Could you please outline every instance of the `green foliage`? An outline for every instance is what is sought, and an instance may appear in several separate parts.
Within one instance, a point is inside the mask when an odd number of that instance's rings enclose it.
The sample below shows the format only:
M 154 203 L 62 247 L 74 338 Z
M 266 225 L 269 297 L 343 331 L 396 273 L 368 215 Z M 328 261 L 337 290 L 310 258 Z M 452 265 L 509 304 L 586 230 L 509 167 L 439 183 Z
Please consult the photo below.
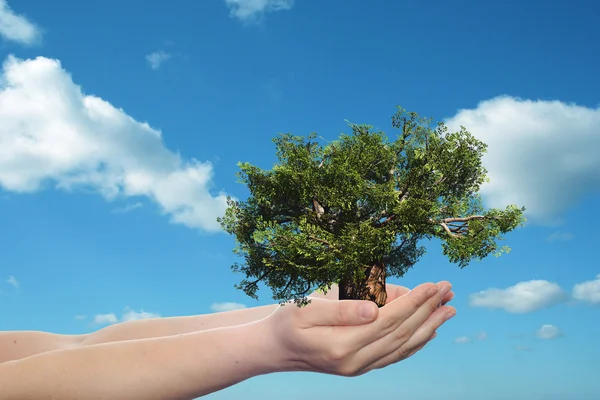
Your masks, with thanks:
M 344 276 L 359 279 L 365 267 L 382 260 L 390 276 L 401 276 L 418 261 L 426 250 L 417 244 L 423 239 L 439 238 L 450 261 L 464 267 L 473 259 L 482 259 L 490 254 L 498 255 L 509 250 L 505 247 L 498 249 L 497 241 L 524 222 L 523 209 L 512 205 L 503 210 L 496 209 L 484 210 L 478 193 L 481 184 L 487 180 L 481 160 L 487 146 L 461 127 L 460 131 L 450 133 L 442 122 L 433 128 L 430 120 L 400 108 L 392 118 L 392 125 L 398 132 L 397 138 L 391 142 L 383 132 L 373 130 L 372 126 L 350 124 L 352 134 L 342 134 L 338 140 L 323 145 L 319 144 L 315 132 L 305 137 L 288 134 L 278 135 L 274 140 L 278 162 L 271 170 L 264 170 L 248 163 L 239 163 L 241 182 L 248 186 L 251 196 L 245 201 L 228 200 L 229 206 L 224 217 L 219 220 L 225 230 L 236 237 L 237 245 L 235 252 L 244 258 L 245 264 L 234 264 L 233 270 L 247 275 L 237 287 L 254 299 L 260 281 L 272 289 L 274 299 L 284 302 L 290 299 L 301 305 L 306 304 L 306 295 L 316 287 L 325 291 Z

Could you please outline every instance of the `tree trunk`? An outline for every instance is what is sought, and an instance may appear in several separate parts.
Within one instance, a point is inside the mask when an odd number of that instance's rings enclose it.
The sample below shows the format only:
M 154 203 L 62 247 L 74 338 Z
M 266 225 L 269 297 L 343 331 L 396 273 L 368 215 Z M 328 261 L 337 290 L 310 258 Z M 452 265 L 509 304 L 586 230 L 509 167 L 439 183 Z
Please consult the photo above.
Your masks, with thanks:
M 340 280 L 339 285 L 339 300 L 351 299 L 354 300 L 369 300 L 375 302 L 379 307 L 383 307 L 386 303 L 387 298 L 386 285 L 386 270 L 385 265 L 381 262 L 376 262 L 371 266 L 365 268 L 365 279 L 361 282 L 355 282 L 351 277 Z

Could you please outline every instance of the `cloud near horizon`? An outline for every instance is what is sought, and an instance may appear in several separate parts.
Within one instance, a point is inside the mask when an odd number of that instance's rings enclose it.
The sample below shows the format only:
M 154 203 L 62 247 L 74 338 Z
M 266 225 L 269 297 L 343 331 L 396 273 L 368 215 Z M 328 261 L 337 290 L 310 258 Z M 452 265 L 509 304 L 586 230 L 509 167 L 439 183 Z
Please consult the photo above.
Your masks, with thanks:
M 600 107 L 595 109 L 559 101 L 526 100 L 508 96 L 501 96 L 481 102 L 475 108 L 459 110 L 456 115 L 444 121 L 453 132 L 463 126 L 476 137 L 488 145 L 487 153 L 483 157 L 483 162 L 488 171 L 490 182 L 481 186 L 481 194 L 487 204 L 494 208 L 504 208 L 510 204 L 527 207 L 526 215 L 531 222 L 542 225 L 555 225 L 562 222 L 563 214 L 567 208 L 575 205 L 587 195 L 600 195 L 600 158 L 597 154 L 600 147 Z
M 16 14 L 8 4 L 6 0 L 0 0 L 0 37 L 8 41 L 11 41 L 26 45 L 33 45 L 41 39 L 41 32 L 39 28 L 22 15 Z
M 9 56 L 4 63 L 0 76 L 0 189 L 16 193 L 34 193 L 51 187 L 66 191 L 93 190 L 108 200 L 144 196 L 155 202 L 163 213 L 169 216 L 172 222 L 210 232 L 222 231 L 216 220 L 226 209 L 226 193 L 211 194 L 213 167 L 211 163 L 184 159 L 177 153 L 166 148 L 160 131 L 143 122 L 139 122 L 101 98 L 84 94 L 58 60 L 41 57 L 25 60 Z
M 143 311 L 135 311 L 128 307 L 126 307 L 120 319 L 115 313 L 97 314 L 93 317 L 93 323 L 97 325 L 110 325 L 122 322 L 126 322 L 130 321 L 148 319 L 156 318 L 160 318 L 162 316 L 160 314 Z M 86 316 L 76 316 L 75 319 L 84 319 Z

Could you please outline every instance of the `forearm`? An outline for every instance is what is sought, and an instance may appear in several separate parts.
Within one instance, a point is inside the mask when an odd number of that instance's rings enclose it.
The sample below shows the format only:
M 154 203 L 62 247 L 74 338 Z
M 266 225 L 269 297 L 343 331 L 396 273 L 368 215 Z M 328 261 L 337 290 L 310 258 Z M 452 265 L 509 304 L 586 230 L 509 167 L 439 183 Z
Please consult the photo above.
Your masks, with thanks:
M 0 363 L 23 358 L 33 355 L 49 351 L 68 348 L 78 346 L 85 337 L 85 335 L 63 335 L 34 331 L 12 331 L 7 332 L 0 332 Z
M 204 331 L 211 329 L 229 327 L 253 322 L 264 318 L 271 314 L 276 308 L 277 304 L 219 313 L 179 317 L 158 318 L 125 322 L 107 327 L 88 335 L 81 341 L 81 345 L 88 345 L 135 339 L 153 338 Z
M 258 375 L 287 370 L 286 361 L 276 358 L 280 352 L 272 348 L 274 340 L 270 336 L 268 326 L 263 320 L 254 323 L 174 336 L 109 343 L 48 352 L 16 361 L 0 364 L 0 400 L 35 400 L 55 398 L 63 400 L 80 399 L 113 399 L 178 400 L 191 399 L 211 393 Z

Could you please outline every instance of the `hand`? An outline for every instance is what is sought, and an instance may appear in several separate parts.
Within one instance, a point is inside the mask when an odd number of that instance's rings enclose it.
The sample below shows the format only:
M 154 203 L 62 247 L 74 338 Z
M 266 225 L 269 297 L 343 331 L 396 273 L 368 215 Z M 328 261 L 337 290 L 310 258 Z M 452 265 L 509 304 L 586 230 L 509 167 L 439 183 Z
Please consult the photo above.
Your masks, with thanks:
M 301 309 L 292 303 L 288 303 L 274 311 L 265 321 L 268 325 L 277 349 L 291 365 L 290 371 L 310 371 L 345 376 L 359 376 L 371 370 L 385 367 L 412 356 L 435 336 L 435 332 L 444 322 L 455 314 L 454 308 L 447 306 L 437 307 L 448 294 L 451 287 L 449 283 L 438 285 L 428 283 L 419 286 L 407 293 L 398 297 L 380 309 L 371 301 L 348 300 L 334 301 L 317 298 L 313 298 L 310 304 Z
M 388 304 L 398 298 L 410 292 L 410 289 L 405 287 L 387 283 L 386 286 L 387 297 L 386 304 Z M 330 290 L 327 291 L 327 295 L 316 291 L 307 296 L 310 298 L 320 298 L 328 300 L 338 300 L 339 292 L 339 288 L 336 284 L 332 285 Z M 441 305 L 447 304 L 448 302 L 452 300 L 454 296 L 454 292 L 450 291 L 444 298 L 441 303 Z M 441 281 L 436 285 L 441 285 L 449 282 L 445 281 Z

